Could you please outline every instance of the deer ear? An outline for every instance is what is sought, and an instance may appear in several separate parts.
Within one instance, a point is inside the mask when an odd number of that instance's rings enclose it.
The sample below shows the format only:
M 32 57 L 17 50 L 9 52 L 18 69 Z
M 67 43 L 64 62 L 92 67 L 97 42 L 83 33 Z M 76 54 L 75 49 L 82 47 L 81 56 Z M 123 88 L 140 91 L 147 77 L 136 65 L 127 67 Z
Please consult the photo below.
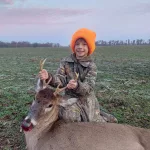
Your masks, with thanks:
M 58 105 L 65 107 L 72 105 L 77 102 L 78 99 L 77 98 L 73 98 L 65 99 L 62 98 L 62 100 L 61 98 Z
M 46 88 L 46 86 L 44 86 L 43 82 L 38 78 L 35 88 L 35 92 L 37 93 L 41 90 Z

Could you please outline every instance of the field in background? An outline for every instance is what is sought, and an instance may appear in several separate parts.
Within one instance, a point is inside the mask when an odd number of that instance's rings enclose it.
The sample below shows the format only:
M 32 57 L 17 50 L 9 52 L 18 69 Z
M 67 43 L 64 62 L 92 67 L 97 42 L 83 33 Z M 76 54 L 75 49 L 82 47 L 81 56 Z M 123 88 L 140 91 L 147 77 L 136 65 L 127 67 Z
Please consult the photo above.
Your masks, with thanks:
M 97 65 L 98 75 L 96 85 L 96 94 L 101 105 L 102 109 L 115 115 L 118 119 L 119 123 L 132 125 L 146 128 L 150 128 L 150 46 L 114 46 L 112 47 L 98 47 L 94 53 L 93 57 Z M 35 82 L 36 75 L 38 74 L 39 68 L 39 62 L 41 58 L 48 58 L 46 62 L 45 67 L 50 72 L 54 73 L 59 65 L 59 61 L 64 57 L 68 55 L 71 51 L 67 48 L 27 48 L 9 49 L 5 48 L 0 50 L 0 149 L 5 150 L 23 150 L 25 147 L 23 139 L 23 135 L 20 131 L 20 123 L 27 112 L 29 106 L 34 98 L 33 93 Z

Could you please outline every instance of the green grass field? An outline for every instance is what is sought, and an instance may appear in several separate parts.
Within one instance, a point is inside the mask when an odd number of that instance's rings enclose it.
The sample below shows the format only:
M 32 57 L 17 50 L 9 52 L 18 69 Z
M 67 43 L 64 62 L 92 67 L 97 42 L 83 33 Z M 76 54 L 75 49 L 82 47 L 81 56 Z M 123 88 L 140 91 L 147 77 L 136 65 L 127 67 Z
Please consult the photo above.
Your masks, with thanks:
M 118 119 L 120 124 L 128 124 L 145 128 L 150 128 L 150 46 L 114 46 L 112 47 L 98 47 L 94 53 L 93 58 L 97 65 L 98 70 L 98 74 L 95 91 L 99 101 L 102 109 L 115 115 Z M 23 135 L 23 133 L 20 133 L 20 124 L 23 118 L 26 114 L 29 107 L 34 97 L 33 92 L 35 83 L 35 79 L 39 71 L 39 63 L 40 59 L 47 58 L 47 60 L 44 68 L 50 72 L 54 73 L 59 65 L 59 61 L 64 57 L 68 55 L 72 52 L 67 48 L 22 48 L 18 49 L 6 48 L 2 49 L 1 47 L 0 52 L 0 120 L 0 149 L 5 150 L 25 150 L 25 145 Z

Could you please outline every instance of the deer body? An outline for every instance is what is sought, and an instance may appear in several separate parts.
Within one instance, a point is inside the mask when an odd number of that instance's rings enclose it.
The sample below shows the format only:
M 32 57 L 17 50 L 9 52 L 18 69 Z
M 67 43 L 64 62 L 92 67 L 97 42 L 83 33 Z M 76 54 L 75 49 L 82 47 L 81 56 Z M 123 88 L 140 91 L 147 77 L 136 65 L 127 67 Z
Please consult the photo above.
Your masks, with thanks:
M 123 125 L 108 123 L 63 123 L 58 121 L 53 127 L 51 125 L 47 126 L 47 130 L 42 130 L 42 134 L 40 129 L 36 128 L 29 132 L 25 133 L 26 138 L 27 142 L 27 146 L 29 150 L 150 150 L 150 131 L 143 129 Z
M 53 94 L 52 90 L 47 88 L 37 93 L 36 98 L 33 102 L 30 111 L 29 115 L 24 119 L 31 122 L 34 126 L 32 130 L 25 133 L 26 142 L 28 150 L 150 150 L 150 131 L 145 129 L 134 127 L 127 125 L 109 123 L 83 122 L 79 122 L 65 123 L 58 119 L 58 117 L 60 105 L 64 107 L 68 104 L 70 105 L 76 101 L 76 99 L 62 100 L 60 96 L 56 98 Z

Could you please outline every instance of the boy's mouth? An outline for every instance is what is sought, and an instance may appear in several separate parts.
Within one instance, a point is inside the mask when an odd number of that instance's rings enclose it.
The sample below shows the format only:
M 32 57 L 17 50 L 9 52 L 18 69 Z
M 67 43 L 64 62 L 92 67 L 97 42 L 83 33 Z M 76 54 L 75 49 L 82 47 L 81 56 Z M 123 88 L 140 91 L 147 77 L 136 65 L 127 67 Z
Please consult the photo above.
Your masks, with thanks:
M 85 51 L 83 51 L 76 51 L 80 53 L 83 52 Z

